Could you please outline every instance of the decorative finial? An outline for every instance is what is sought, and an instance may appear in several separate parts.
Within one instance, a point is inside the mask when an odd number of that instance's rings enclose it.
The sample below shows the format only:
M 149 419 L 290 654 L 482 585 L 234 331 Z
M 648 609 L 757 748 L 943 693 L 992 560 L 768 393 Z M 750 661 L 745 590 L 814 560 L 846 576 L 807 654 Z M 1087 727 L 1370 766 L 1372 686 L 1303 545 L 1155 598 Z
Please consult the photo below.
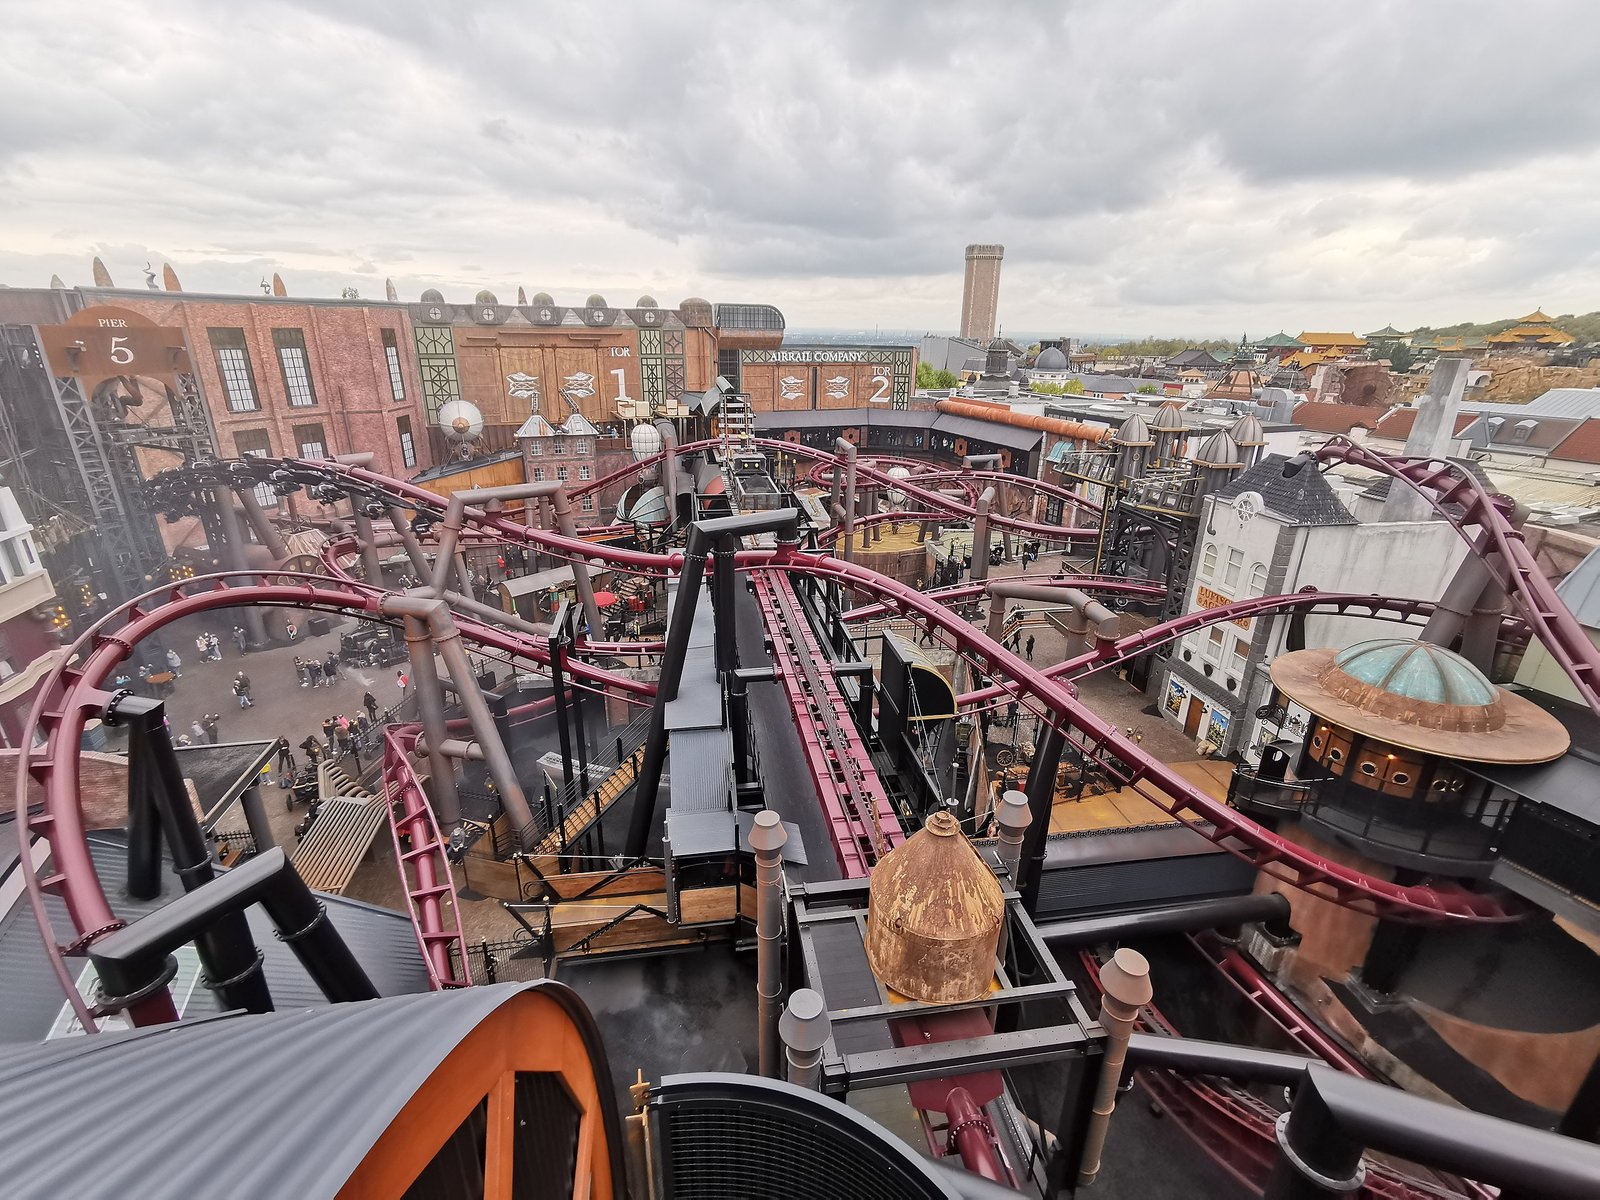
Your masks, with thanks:
M 143 269 L 146 279 L 147 288 L 151 290 L 160 290 L 156 281 L 155 273 L 152 268 L 151 263 L 147 261 Z

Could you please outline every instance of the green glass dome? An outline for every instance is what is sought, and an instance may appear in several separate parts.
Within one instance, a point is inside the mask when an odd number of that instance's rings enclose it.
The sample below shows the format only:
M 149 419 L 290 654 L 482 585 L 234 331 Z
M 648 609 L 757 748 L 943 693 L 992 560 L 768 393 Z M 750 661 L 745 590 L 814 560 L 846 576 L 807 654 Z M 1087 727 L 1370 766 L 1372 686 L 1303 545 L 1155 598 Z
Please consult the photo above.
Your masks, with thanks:
M 1352 679 L 1389 695 L 1429 704 L 1479 708 L 1494 705 L 1499 698 L 1498 689 L 1473 665 L 1458 654 L 1436 645 L 1407 639 L 1388 639 L 1360 642 L 1336 654 L 1334 664 Z

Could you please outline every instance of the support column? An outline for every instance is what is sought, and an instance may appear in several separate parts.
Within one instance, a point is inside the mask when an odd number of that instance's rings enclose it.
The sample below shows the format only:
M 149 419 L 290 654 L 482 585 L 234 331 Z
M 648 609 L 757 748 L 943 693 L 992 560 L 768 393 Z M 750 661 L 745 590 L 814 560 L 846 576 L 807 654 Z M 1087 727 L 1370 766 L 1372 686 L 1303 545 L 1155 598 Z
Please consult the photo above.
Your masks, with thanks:
M 766 809 L 756 814 L 749 838 L 756 855 L 758 984 L 759 1074 L 773 1079 L 779 1074 L 780 1020 L 782 980 L 781 947 L 783 915 L 782 849 L 787 839 L 787 832 L 776 811 Z
M 231 500 L 231 493 L 221 487 L 212 491 L 213 504 L 225 539 L 224 557 L 229 570 L 243 572 L 249 569 L 244 547 L 245 540 L 237 509 Z M 239 611 L 250 645 L 258 648 L 267 641 L 263 614 L 260 608 L 253 606 L 243 606 Z
M 288 550 L 280 533 L 262 508 L 252 489 L 244 489 L 235 493 L 255 536 L 279 564 L 288 556 Z
M 1100 1022 L 1108 1033 L 1092 1111 L 1086 1131 L 1077 1184 L 1081 1187 L 1093 1184 L 1099 1172 L 1102 1153 L 1132 1031 L 1140 1010 L 1153 996 L 1148 963 L 1138 952 L 1125 947 L 1116 951 L 1111 961 L 1101 972 L 1102 1002 Z
M 410 520 L 399 506 L 390 506 L 389 511 L 390 520 L 410 560 L 414 574 L 420 584 L 426 584 L 429 578 L 431 569 L 426 554 L 411 527 Z
M 427 623 L 424 618 L 407 615 L 404 619 L 404 635 L 409 655 L 412 683 L 418 697 L 419 713 L 426 743 L 432 784 L 432 799 L 441 830 L 447 835 L 461 823 L 461 812 L 453 764 L 442 748 L 448 736 L 444 712 L 443 695 L 433 654 L 433 643 Z
M 382 568 L 371 519 L 361 508 L 358 502 L 352 497 L 352 514 L 366 576 L 366 581 L 369 585 L 380 588 L 384 587 Z
M 242 808 L 257 854 L 272 848 L 277 844 L 267 817 L 259 785 L 253 785 L 243 792 L 240 799 Z
M 1025 833 L 1021 864 L 1021 877 L 1016 885 L 1029 916 L 1036 914 L 1057 771 L 1064 743 L 1063 734 L 1053 726 L 1044 724 L 1041 731 L 1043 735 L 1036 745 L 1035 757 L 1027 780 L 1026 789 L 1031 817 Z
M 976 582 L 986 581 L 989 568 L 989 545 L 990 509 L 996 493 L 991 485 L 982 492 L 975 506 L 975 518 L 973 528 L 971 581 Z

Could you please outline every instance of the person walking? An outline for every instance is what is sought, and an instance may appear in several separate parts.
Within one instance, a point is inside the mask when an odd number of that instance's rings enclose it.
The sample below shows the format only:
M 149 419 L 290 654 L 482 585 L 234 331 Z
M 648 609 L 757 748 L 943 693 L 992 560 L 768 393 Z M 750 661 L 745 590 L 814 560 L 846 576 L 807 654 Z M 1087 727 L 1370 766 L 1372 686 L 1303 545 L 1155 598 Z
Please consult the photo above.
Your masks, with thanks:
M 241 709 L 255 706 L 251 693 L 251 682 L 244 672 L 240 671 L 236 676 L 233 685 L 233 693 L 237 698 Z
M 235 626 L 232 631 L 232 636 L 235 643 L 241 656 L 246 653 L 248 644 L 248 637 L 245 629 L 241 626 Z
M 205 714 L 201 719 L 201 724 L 206 733 L 208 743 L 214 745 L 218 744 L 220 739 L 219 730 L 220 714 Z
M 378 701 L 370 691 L 365 691 L 361 703 L 367 714 L 370 721 L 375 726 L 378 722 Z
M 285 740 L 280 743 L 277 754 L 277 768 L 280 775 L 280 787 L 288 787 L 296 771 L 296 761 L 288 742 Z
M 1036 643 L 1034 636 L 1030 634 L 1026 640 L 1025 647 L 1025 654 L 1027 661 L 1032 662 Z
M 323 663 L 325 677 L 331 682 L 340 677 L 340 664 L 337 654 L 330 650 Z
M 182 674 L 181 669 L 182 661 L 175 649 L 168 649 L 165 656 L 168 667 L 174 678 L 181 678 Z
M 330 753 L 334 750 L 336 741 L 334 721 L 332 717 L 327 717 L 322 721 L 323 738 L 327 748 Z
M 197 718 L 191 725 L 191 736 L 193 741 L 198 744 L 206 744 L 207 740 L 206 731 L 201 721 Z
M 409 687 L 409 680 L 405 670 L 402 668 L 397 670 L 396 677 L 397 684 L 402 694 L 403 699 Z
M 291 620 L 287 622 L 285 627 L 287 639 L 291 644 L 297 640 L 299 631 L 297 624 Z
M 202 632 L 195 637 L 195 642 L 197 653 L 197 661 L 207 661 L 209 657 L 209 648 L 208 635 L 204 632 Z
M 213 661 L 222 661 L 223 655 L 220 646 L 220 638 L 213 632 L 207 634 L 208 640 L 209 657 Z

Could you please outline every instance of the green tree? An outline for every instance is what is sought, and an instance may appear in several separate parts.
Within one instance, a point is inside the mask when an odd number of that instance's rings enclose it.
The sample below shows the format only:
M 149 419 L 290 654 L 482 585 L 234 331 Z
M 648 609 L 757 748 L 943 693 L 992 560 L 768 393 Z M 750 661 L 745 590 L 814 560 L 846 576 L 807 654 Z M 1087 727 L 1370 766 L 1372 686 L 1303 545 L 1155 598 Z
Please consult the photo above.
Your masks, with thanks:
M 937 389 L 955 389 L 959 384 L 959 378 L 951 371 L 935 369 L 928 362 L 919 362 L 917 373 L 917 387 L 924 390 Z
M 1139 386 L 1135 391 L 1140 394 L 1158 394 L 1158 389 L 1155 385 L 1146 383 Z
M 1391 371 L 1402 374 L 1409 372 L 1415 360 L 1415 356 L 1410 346 L 1402 342 L 1392 341 L 1373 344 L 1369 349 L 1370 357 L 1374 360 L 1389 360 Z

